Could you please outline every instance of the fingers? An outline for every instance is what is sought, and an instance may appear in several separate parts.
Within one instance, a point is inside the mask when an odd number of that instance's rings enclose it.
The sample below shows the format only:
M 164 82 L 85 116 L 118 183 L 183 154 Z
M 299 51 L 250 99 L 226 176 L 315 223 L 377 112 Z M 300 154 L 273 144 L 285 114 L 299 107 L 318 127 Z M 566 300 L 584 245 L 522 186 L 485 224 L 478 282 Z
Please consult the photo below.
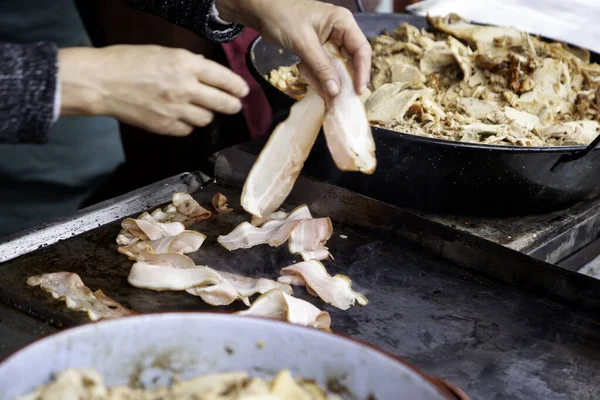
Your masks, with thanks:
M 319 95 L 325 99 L 329 98 L 328 94 L 324 93 L 322 89 L 318 80 L 311 70 L 305 63 L 302 62 L 296 65 L 300 73 L 304 78 L 312 89 L 314 89 Z
M 195 67 L 195 71 L 199 81 L 207 85 L 221 90 L 239 98 L 244 97 L 249 93 L 249 86 L 243 78 L 227 68 L 213 61 L 206 59 L 201 56 L 197 56 L 198 60 Z
M 186 104 L 179 107 L 180 120 L 192 126 L 203 127 L 207 126 L 212 122 L 214 118 L 214 114 L 208 110 L 191 104 Z
M 163 132 L 159 132 L 157 133 L 173 136 L 187 136 L 192 133 L 192 132 L 194 128 L 193 126 L 182 121 L 175 121 L 167 131 Z
M 365 91 L 370 80 L 371 64 L 371 56 L 372 50 L 368 41 L 351 13 L 344 9 L 339 11 L 334 22 L 331 37 L 336 43 L 350 54 L 353 66 L 355 90 L 360 94 Z
M 315 78 L 320 86 L 330 97 L 336 97 L 340 90 L 340 84 L 339 79 L 328 55 L 322 45 L 313 29 L 304 36 L 297 46 L 296 50 L 297 54 L 311 71 L 311 76 Z
M 191 102 L 208 110 L 225 114 L 235 114 L 242 110 L 242 103 L 239 98 L 213 87 L 200 83 L 192 89 Z

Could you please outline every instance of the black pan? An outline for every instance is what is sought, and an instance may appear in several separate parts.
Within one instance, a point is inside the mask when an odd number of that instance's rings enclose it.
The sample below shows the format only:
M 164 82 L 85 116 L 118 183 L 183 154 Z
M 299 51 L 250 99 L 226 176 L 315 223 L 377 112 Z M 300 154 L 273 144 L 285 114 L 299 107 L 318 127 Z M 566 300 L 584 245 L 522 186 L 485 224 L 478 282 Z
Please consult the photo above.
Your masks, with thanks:
M 303 170 L 305 174 L 398 206 L 455 214 L 489 216 L 513 216 L 554 211 L 600 194 L 600 152 L 597 147 L 584 157 L 576 159 L 575 155 L 583 151 L 585 146 L 551 147 L 522 147 L 469 144 L 429 138 L 373 127 L 377 151 L 378 168 L 373 175 L 340 172 L 331 159 L 324 138 L 320 135 Z M 299 59 L 258 37 L 250 47 L 247 56 L 249 69 L 262 87 L 275 115 L 275 123 L 285 118 L 295 100 L 269 83 L 265 76 L 273 69 L 295 63 Z M 429 28 L 425 18 L 406 14 L 355 14 L 356 20 L 367 37 L 377 36 L 385 29 L 392 30 L 404 21 L 421 28 Z M 600 56 L 592 53 L 592 60 L 598 61 Z M 556 169 L 559 159 L 562 164 Z

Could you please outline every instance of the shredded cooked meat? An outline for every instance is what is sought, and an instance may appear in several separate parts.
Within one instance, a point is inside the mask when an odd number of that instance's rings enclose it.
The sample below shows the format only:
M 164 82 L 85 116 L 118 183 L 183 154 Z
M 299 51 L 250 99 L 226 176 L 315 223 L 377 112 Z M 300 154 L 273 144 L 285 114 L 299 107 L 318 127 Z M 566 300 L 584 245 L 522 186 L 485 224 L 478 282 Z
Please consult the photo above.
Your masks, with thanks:
M 520 146 L 556 146 L 589 144 L 598 134 L 600 118 L 600 65 L 590 62 L 590 52 L 571 48 L 562 43 L 550 43 L 513 28 L 474 25 L 453 13 L 445 17 L 428 17 L 432 32 L 404 23 L 391 32 L 385 32 L 371 40 L 373 52 L 370 92 L 362 98 L 371 125 L 428 137 L 474 143 Z M 285 66 L 272 71 L 267 78 L 276 87 L 297 98 L 303 98 L 308 85 L 295 66 Z
M 189 380 L 175 382 L 169 387 L 159 387 L 152 389 L 140 389 L 121 386 L 111 388 L 107 387 L 101 374 L 96 370 L 89 368 L 76 369 L 70 368 L 55 375 L 54 379 L 50 383 L 19 399 L 26 400 L 62 400 L 66 399 L 97 400 L 147 400 L 170 399 L 235 400 L 247 399 L 280 400 L 341 400 L 340 396 L 329 393 L 318 385 L 312 380 L 293 377 L 289 370 L 281 370 L 271 379 L 252 377 L 245 371 L 236 371 L 207 374 L 199 376 Z

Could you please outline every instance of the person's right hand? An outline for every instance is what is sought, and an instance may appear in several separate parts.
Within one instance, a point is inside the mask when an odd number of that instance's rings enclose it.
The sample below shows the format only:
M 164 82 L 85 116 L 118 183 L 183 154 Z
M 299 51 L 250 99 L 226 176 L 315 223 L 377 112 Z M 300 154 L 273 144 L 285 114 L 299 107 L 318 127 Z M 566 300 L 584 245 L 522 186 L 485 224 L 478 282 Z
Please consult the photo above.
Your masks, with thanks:
M 87 48 L 72 48 L 59 50 L 59 65 L 61 108 L 61 115 L 102 115 L 111 116 L 123 122 L 160 134 L 183 136 L 190 134 L 195 126 L 205 126 L 211 123 L 214 113 L 234 114 L 240 111 L 242 106 L 240 99 L 248 94 L 249 88 L 245 81 L 226 67 L 185 50 L 155 46 L 129 45 L 119 45 L 99 49 Z

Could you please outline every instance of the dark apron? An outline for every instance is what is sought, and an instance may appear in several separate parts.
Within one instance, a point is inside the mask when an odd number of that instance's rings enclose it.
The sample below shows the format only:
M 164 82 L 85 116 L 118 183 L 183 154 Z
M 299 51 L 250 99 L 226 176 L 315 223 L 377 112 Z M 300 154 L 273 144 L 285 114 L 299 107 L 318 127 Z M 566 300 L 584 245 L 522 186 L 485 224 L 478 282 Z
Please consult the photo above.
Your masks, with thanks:
M 45 145 L 0 145 L 0 236 L 33 226 L 75 212 L 103 181 L 124 161 L 124 157 L 117 122 L 111 118 L 101 117 L 61 117 L 51 130 L 49 143 Z M 59 47 L 89 46 L 90 42 L 73 0 L 0 0 L 0 42 L 26 43 L 43 40 L 55 42 Z

